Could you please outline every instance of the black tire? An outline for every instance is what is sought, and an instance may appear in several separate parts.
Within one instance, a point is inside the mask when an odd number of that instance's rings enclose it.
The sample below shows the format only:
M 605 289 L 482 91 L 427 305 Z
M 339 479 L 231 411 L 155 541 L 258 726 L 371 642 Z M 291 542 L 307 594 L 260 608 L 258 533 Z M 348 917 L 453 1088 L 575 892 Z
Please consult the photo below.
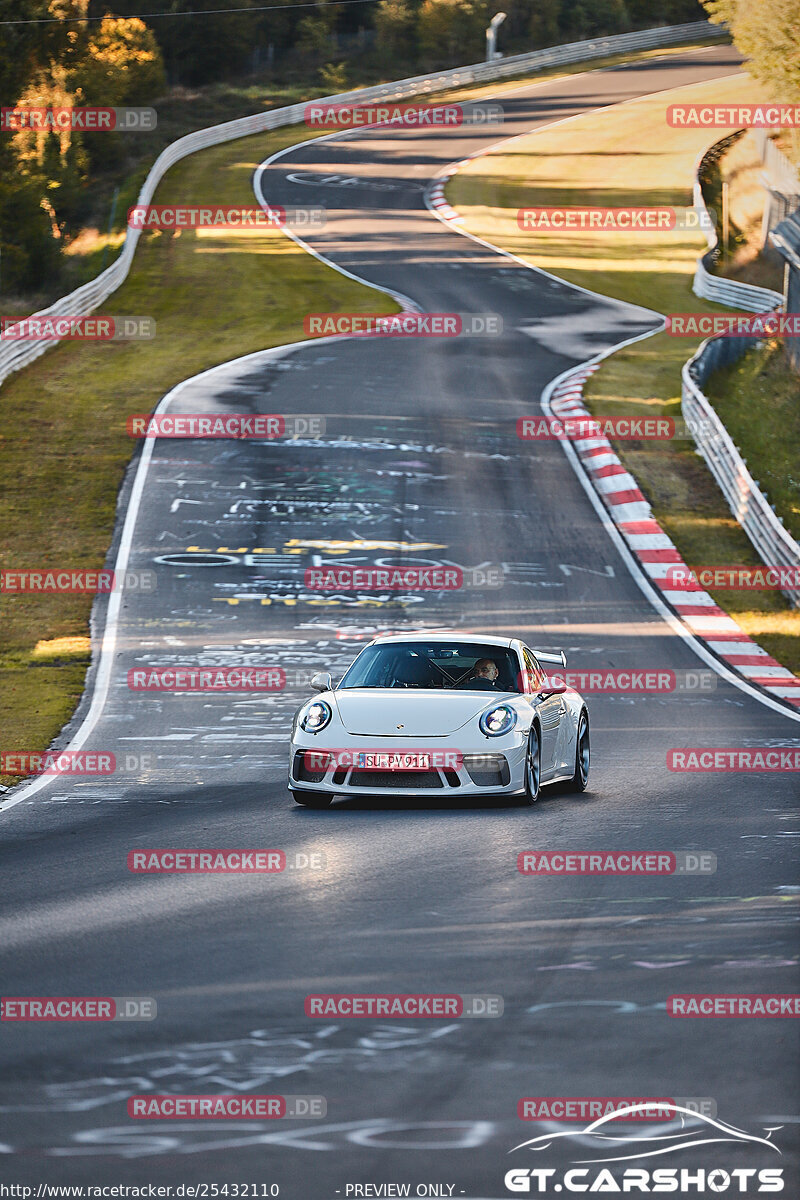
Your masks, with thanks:
M 329 807 L 334 797 L 330 794 L 290 788 L 291 794 L 295 802 L 303 806 L 321 809 Z
M 576 752 L 575 771 L 570 786 L 573 791 L 583 792 L 587 786 L 591 759 L 589 723 L 588 714 L 584 708 L 579 717 L 576 744 Z
M 541 745 L 538 727 L 534 725 L 531 729 L 526 753 L 525 772 L 525 791 L 523 799 L 524 804 L 531 806 L 539 799 L 541 783 Z

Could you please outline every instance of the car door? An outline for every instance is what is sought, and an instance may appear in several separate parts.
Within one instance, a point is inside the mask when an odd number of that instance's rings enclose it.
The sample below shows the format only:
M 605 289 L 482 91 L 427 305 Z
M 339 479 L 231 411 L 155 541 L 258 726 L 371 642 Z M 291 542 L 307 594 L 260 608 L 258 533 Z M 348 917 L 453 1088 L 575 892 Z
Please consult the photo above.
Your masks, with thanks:
M 542 689 L 546 686 L 547 680 L 544 671 L 528 647 L 523 647 L 523 655 L 530 700 L 539 716 L 542 739 L 541 754 L 541 767 L 543 775 L 551 775 L 559 764 L 558 755 L 561 739 L 560 734 L 565 708 L 562 695 L 542 695 Z

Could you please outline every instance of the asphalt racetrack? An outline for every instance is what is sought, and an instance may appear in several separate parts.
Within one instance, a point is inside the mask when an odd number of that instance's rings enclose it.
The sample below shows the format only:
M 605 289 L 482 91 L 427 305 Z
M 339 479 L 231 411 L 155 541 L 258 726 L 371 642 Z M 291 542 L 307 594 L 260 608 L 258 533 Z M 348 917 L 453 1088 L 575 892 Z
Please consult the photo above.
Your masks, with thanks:
M 73 725 L 85 748 L 113 752 L 122 769 L 109 779 L 44 779 L 0 805 L 2 994 L 156 998 L 159 1016 L 152 1022 L 7 1024 L 0 1034 L 0 1177 L 10 1184 L 266 1183 L 291 1200 L 334 1200 L 356 1183 L 445 1184 L 455 1197 L 503 1197 L 510 1167 L 559 1166 L 595 1156 L 568 1140 L 539 1155 L 511 1148 L 542 1133 L 580 1126 L 519 1121 L 516 1103 L 524 1096 L 711 1097 L 721 1119 L 776 1144 L 702 1144 L 663 1161 L 694 1170 L 784 1168 L 786 1197 L 798 1195 L 796 1034 L 791 1020 L 670 1018 L 664 1006 L 673 993 L 796 993 L 797 776 L 671 773 L 666 764 L 670 747 L 798 745 L 799 724 L 721 679 L 710 693 L 590 696 L 593 766 L 585 794 L 546 789 L 534 809 L 500 801 L 347 799 L 322 812 L 296 807 L 285 787 L 290 717 L 309 691 L 300 674 L 329 668 L 336 678 L 374 631 L 440 627 L 518 636 L 543 649 L 565 648 L 572 667 L 706 669 L 693 651 L 655 612 L 617 551 L 558 441 L 519 442 L 515 419 L 539 412 L 541 391 L 559 373 L 605 347 L 653 328 L 656 317 L 558 283 L 460 235 L 426 210 L 423 189 L 441 168 L 495 141 L 584 111 L 738 70 L 733 49 L 716 46 L 523 88 L 504 98 L 504 127 L 361 131 L 297 147 L 257 173 L 266 200 L 279 206 L 325 205 L 329 220 L 309 244 L 332 262 L 430 312 L 500 314 L 502 337 L 334 339 L 251 356 L 181 385 L 168 411 L 316 414 L 326 418 L 325 436 L 259 442 L 153 440 L 136 456 L 125 487 L 114 549 L 132 569 L 156 569 L 157 590 L 95 605 L 96 634 L 107 645 Z M 504 587 L 367 598 L 305 591 L 302 572 L 317 562 L 505 564 Z M 717 856 L 716 874 L 665 877 L 531 878 L 517 873 L 517 853 L 531 849 L 705 850 Z M 317 1020 L 304 1016 L 304 996 L 320 992 L 499 994 L 504 1014 L 496 1019 Z M 162 1092 L 319 1095 L 328 1114 L 317 1120 L 129 1120 L 127 1096 Z M 134 847 L 265 847 L 324 854 L 327 866 L 272 875 L 132 875 L 125 858 Z M 281 665 L 290 685 L 276 695 L 140 693 L 126 686 L 131 667 L 180 665 Z

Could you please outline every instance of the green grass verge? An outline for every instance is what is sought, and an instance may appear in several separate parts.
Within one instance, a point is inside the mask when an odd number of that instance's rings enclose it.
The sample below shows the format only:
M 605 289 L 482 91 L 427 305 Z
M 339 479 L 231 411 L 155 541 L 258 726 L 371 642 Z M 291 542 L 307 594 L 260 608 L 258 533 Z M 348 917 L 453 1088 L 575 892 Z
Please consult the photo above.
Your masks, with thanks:
M 447 186 L 447 199 L 465 218 L 466 229 L 576 284 L 665 313 L 687 311 L 720 312 L 721 307 L 698 300 L 691 291 L 695 260 L 706 244 L 699 236 L 673 233 L 661 234 L 530 233 L 517 228 L 517 209 L 527 206 L 638 205 L 690 205 L 693 166 L 702 149 L 725 132 L 669 129 L 663 115 L 667 104 L 711 99 L 717 103 L 753 97 L 754 81 L 739 77 L 677 90 L 572 120 L 555 129 L 541 131 L 471 162 Z M 757 556 L 691 441 L 618 443 L 614 449 L 637 480 L 658 518 L 689 564 L 758 564 Z M 731 393 L 724 375 L 712 387 L 712 394 L 727 393 L 719 413 L 790 528 L 796 517 L 800 422 L 796 406 L 797 381 L 761 358 L 730 370 Z M 584 389 L 588 406 L 597 415 L 680 416 L 681 367 L 700 343 L 662 334 L 633 345 L 609 357 Z M 744 629 L 790 669 L 800 672 L 800 616 L 779 593 L 728 591 L 713 593 L 717 603 L 737 619 Z
M 210 237 L 184 231 L 179 237 L 152 233 L 142 236 L 129 279 L 107 303 L 105 312 L 154 316 L 158 334 L 153 341 L 112 344 L 64 343 L 6 382 L 2 389 L 3 434 L 0 443 L 0 522 L 5 534 L 0 563 L 4 568 L 30 568 L 56 564 L 92 568 L 102 565 L 113 531 L 118 489 L 134 446 L 124 429 L 128 414 L 149 411 L 172 385 L 210 366 L 250 352 L 303 338 L 303 316 L 310 310 L 397 312 L 393 300 L 326 267 L 277 230 L 245 236 L 223 233 Z M 29 750 L 45 748 L 70 716 L 81 693 L 89 654 L 87 639 L 91 598 L 75 595 L 2 596 L 3 641 L 0 650 L 0 750 Z M 157 191 L 156 203 L 202 203 L 252 205 L 251 173 L 265 156 L 308 135 L 296 127 L 242 140 L 191 156 L 171 170 Z
M 737 446 L 742 448 L 751 472 L 795 539 L 800 540 L 800 379 L 792 370 L 779 342 L 772 341 L 752 350 L 737 362 L 714 373 L 705 387 L 705 392 Z

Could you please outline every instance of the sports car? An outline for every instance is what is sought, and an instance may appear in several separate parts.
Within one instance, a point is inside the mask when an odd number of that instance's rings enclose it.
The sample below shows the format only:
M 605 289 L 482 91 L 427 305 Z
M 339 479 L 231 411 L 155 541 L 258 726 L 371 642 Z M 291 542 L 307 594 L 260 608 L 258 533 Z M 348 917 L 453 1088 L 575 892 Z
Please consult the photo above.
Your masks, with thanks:
M 310 684 L 318 694 L 297 710 L 291 732 L 289 788 L 296 803 L 316 808 L 327 807 L 335 797 L 371 794 L 419 797 L 436 793 L 455 796 L 508 795 L 531 805 L 538 799 L 542 785 L 566 780 L 579 792 L 587 786 L 590 761 L 589 715 L 583 698 L 560 679 L 553 667 L 567 667 L 565 654 L 533 650 L 518 639 L 472 635 L 411 633 L 378 637 L 362 649 L 336 686 L 327 671 L 315 675 Z

